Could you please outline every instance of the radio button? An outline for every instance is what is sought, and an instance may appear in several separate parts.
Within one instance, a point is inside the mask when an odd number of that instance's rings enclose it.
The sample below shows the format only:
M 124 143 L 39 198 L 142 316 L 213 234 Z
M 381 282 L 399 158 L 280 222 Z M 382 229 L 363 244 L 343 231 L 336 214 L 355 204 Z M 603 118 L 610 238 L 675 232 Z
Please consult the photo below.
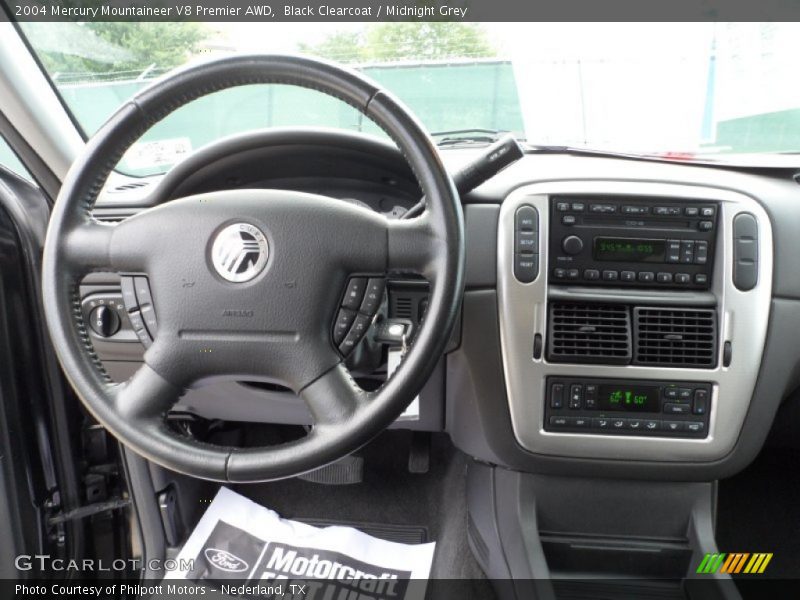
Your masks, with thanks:
M 575 224 L 576 222 L 576 217 L 573 215 L 566 215 L 562 217 L 562 224 L 566 226 L 571 226 Z
M 653 282 L 655 278 L 655 274 L 652 272 L 638 272 L 638 281 L 645 283 L 649 283 Z
M 602 274 L 603 280 L 608 281 L 616 281 L 619 279 L 619 275 L 618 271 L 614 270 L 604 270 Z
M 560 202 L 556 204 L 557 211 L 564 212 L 568 211 L 570 206 L 569 203 L 564 202 Z
M 691 278 L 689 274 L 683 273 L 676 273 L 674 277 L 675 282 L 679 284 L 687 284 L 690 282 Z
M 707 284 L 708 280 L 708 278 L 707 274 L 703 273 L 699 273 L 695 275 L 695 283 L 699 285 L 703 285 Z
M 698 225 L 699 230 L 704 231 L 709 231 L 714 228 L 713 227 L 713 222 L 711 221 L 700 221 Z
M 591 204 L 590 207 L 590 211 L 594 213 L 615 213 L 617 210 L 617 206 L 610 204 Z
M 692 240 L 682 240 L 681 243 L 681 253 L 680 262 L 685 264 L 689 264 L 693 262 L 694 258 L 694 252 L 695 242 Z
M 572 203 L 571 207 L 573 211 L 579 212 L 583 212 L 585 209 L 585 204 L 576 202 L 577 203 Z
M 689 414 L 690 406 L 687 404 L 675 403 L 665 403 L 663 407 L 663 412 L 667 414 L 678 415 Z
M 578 279 L 579 277 L 579 270 L 577 269 L 569 269 L 567 272 L 567 278 L 570 279 Z
M 657 274 L 657 281 L 660 283 L 671 283 L 673 279 L 673 277 L 672 273 L 666 272 L 660 272 L 658 273 Z
M 582 277 L 586 280 L 598 280 L 600 276 L 600 272 L 595 269 L 585 269 Z
M 669 206 L 671 207 L 654 207 L 654 214 L 658 216 L 675 216 L 680 215 L 682 211 L 680 207 Z
M 687 216 L 696 216 L 700 213 L 698 207 L 686 207 L 684 210 L 684 214 Z
M 676 263 L 680 261 L 681 245 L 680 240 L 668 240 L 667 242 L 666 263 Z
M 704 241 L 697 241 L 695 251 L 694 262 L 697 264 L 706 264 L 708 260 L 708 242 Z
M 713 207 L 701 207 L 700 212 L 701 216 L 706 217 L 711 217 L 713 216 L 715 212 L 715 208 Z
M 622 271 L 620 277 L 621 280 L 625 282 L 631 282 L 635 281 L 636 277 L 636 273 L 632 271 Z
M 562 248 L 564 252 L 570 255 L 575 255 L 581 252 L 584 246 L 583 242 L 579 236 L 571 235 L 566 237 L 562 241 Z
M 553 277 L 556 279 L 562 279 L 566 278 L 567 274 L 567 273 L 566 269 L 560 268 L 555 268 L 553 271 Z
M 625 205 L 621 209 L 624 214 L 635 215 L 641 215 L 649 213 L 649 207 L 645 206 Z

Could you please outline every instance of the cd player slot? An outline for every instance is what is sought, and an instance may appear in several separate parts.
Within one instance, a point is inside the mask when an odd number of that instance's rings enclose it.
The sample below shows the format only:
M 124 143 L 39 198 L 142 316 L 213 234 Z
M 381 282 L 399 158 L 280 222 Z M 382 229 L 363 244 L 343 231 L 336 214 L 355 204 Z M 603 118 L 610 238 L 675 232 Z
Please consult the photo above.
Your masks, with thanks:
M 695 229 L 694 224 L 689 221 L 674 221 L 668 222 L 661 220 L 649 218 L 647 219 L 626 219 L 607 217 L 586 216 L 575 223 L 575 227 L 588 226 L 599 227 L 628 228 L 632 227 L 656 230 L 674 230 L 678 231 L 691 230 Z

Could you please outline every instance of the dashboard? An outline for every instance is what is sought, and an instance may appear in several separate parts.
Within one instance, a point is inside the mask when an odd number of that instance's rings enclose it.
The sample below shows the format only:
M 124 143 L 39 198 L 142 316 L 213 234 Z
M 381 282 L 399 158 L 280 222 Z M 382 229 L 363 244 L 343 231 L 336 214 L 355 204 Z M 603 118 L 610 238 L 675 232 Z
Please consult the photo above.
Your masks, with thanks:
M 711 480 L 740 469 L 760 450 L 780 405 L 800 384 L 800 350 L 793 339 L 800 321 L 800 276 L 790 257 L 800 253 L 800 188 L 787 170 L 741 170 L 664 162 L 561 154 L 530 154 L 463 198 L 467 245 L 466 290 L 460 323 L 443 360 L 419 398 L 419 415 L 397 422 L 398 427 L 448 432 L 458 448 L 478 459 L 516 469 L 546 473 Z M 153 179 L 124 190 L 107 189 L 96 208 L 96 218 L 113 221 L 147 208 L 148 202 L 230 187 L 268 187 L 321 193 L 398 219 L 419 201 L 419 188 L 398 153 L 310 139 L 301 144 L 254 139 L 242 153 L 212 156 L 200 170 Z M 93 274 L 81 286 L 82 304 L 95 351 L 113 379 L 124 380 L 138 365 L 144 349 L 126 319 L 118 279 L 110 274 Z M 290 392 L 251 382 L 219 382 L 186 392 L 179 410 L 207 418 L 307 424 L 310 416 Z M 423 318 L 427 291 L 423 280 L 388 280 L 375 326 L 383 319 L 406 318 L 413 324 Z M 386 354 L 375 353 L 371 334 L 347 360 L 362 385 L 378 385 L 390 374 Z M 441 151 L 444 162 L 455 173 L 476 151 L 454 148 Z

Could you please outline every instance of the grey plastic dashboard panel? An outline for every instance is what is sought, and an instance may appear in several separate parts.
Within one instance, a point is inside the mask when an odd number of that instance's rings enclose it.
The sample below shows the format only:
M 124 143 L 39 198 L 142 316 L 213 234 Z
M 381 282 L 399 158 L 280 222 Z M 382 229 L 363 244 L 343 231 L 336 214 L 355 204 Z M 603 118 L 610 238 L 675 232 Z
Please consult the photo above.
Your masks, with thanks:
M 521 447 L 536 454 L 595 459 L 628 459 L 660 461 L 715 461 L 730 453 L 740 434 L 749 408 L 762 358 L 769 320 L 772 280 L 772 230 L 768 216 L 760 204 L 748 196 L 727 190 L 685 185 L 641 182 L 585 181 L 565 181 L 529 185 L 514 191 L 502 204 L 498 232 L 498 298 L 501 348 L 510 415 L 515 438 Z M 545 358 L 533 359 L 531 351 L 535 333 L 541 334 L 546 343 L 546 320 L 548 297 L 547 248 L 547 226 L 540 227 L 540 276 L 530 284 L 522 284 L 512 276 L 514 213 L 521 204 L 530 204 L 538 209 L 542 225 L 549 219 L 548 194 L 561 194 L 657 196 L 673 199 L 719 200 L 722 235 L 718 236 L 712 290 L 718 301 L 720 320 L 720 340 L 732 342 L 734 349 L 731 366 L 712 369 L 687 369 L 622 366 L 560 364 L 548 363 Z M 708 438 L 702 439 L 647 438 L 546 432 L 543 426 L 544 379 L 550 375 L 708 381 L 714 382 Z M 759 250 L 761 259 L 758 284 L 748 292 L 739 291 L 732 283 L 732 219 L 740 212 L 751 212 L 758 219 L 760 231 Z

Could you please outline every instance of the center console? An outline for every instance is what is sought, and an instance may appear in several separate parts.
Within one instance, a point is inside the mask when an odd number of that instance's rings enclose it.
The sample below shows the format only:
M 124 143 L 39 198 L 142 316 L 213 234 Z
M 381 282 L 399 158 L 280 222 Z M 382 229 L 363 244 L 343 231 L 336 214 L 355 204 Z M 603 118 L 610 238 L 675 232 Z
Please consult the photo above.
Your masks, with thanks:
M 571 457 L 665 461 L 714 461 L 732 450 L 749 409 L 764 346 L 769 315 L 772 268 L 772 233 L 766 213 L 754 199 L 726 190 L 671 184 L 619 181 L 567 181 L 535 184 L 515 191 L 502 203 L 498 234 L 498 288 L 501 347 L 513 429 L 518 443 L 531 453 Z

